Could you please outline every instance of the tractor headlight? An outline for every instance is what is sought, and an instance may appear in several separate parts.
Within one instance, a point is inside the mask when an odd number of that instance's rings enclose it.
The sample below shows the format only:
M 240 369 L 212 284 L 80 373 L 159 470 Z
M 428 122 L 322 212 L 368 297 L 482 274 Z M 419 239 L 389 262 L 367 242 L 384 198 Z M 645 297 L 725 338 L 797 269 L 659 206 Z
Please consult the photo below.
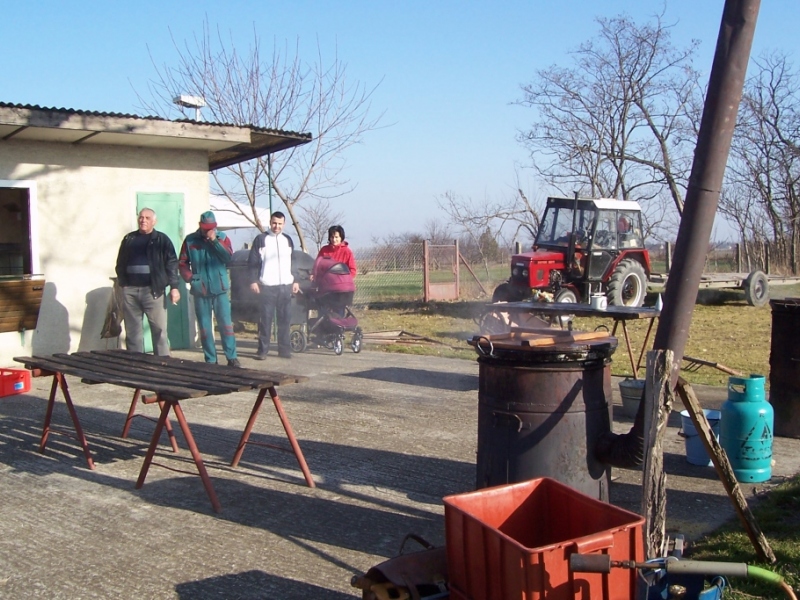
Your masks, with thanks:
M 527 279 L 529 275 L 529 270 L 527 269 L 523 269 L 522 272 L 522 276 Z
M 512 276 L 514 277 L 518 277 L 520 274 L 520 270 L 518 267 L 514 267 L 512 270 Z

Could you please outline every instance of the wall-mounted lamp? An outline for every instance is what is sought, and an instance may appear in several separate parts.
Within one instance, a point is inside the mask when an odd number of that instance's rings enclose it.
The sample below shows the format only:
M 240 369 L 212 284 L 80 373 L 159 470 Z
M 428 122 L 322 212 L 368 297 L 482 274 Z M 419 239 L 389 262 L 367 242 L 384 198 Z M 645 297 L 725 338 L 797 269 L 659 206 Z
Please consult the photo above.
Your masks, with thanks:
M 186 95 L 180 95 L 173 98 L 173 103 L 179 106 L 187 108 L 195 108 L 195 120 L 200 122 L 201 118 L 200 109 L 206 105 L 204 98 L 198 96 Z

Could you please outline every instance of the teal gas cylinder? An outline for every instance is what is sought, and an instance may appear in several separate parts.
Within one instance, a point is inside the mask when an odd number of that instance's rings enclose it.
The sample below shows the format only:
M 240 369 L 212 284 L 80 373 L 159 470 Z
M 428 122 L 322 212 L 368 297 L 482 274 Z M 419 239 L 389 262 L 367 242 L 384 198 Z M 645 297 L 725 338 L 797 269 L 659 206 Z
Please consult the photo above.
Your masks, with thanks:
M 764 376 L 752 375 L 746 378 L 730 377 L 728 384 L 728 398 L 721 407 L 720 444 L 727 454 L 737 481 L 744 483 L 766 482 L 771 476 L 774 413 L 771 404 L 765 400 Z

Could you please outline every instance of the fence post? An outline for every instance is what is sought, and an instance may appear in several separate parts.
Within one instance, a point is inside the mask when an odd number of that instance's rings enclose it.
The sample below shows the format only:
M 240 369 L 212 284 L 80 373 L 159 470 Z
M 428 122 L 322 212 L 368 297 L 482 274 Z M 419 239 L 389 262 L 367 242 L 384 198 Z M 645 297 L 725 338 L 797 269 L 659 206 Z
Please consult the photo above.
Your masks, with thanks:
M 423 240 L 423 301 L 427 303 L 430 298 L 430 291 L 429 254 L 429 246 L 427 240 Z
M 765 274 L 770 275 L 770 249 L 769 242 L 764 242 L 764 248 Z
M 735 252 L 736 272 L 740 273 L 743 272 L 742 265 L 742 257 L 741 246 L 738 242 L 735 246 Z
M 665 269 L 668 274 L 671 268 L 671 244 L 668 240 L 665 243 Z
M 460 263 L 459 258 L 460 254 L 458 240 L 454 240 L 454 258 L 453 256 L 454 264 L 455 283 L 456 299 L 460 301 Z

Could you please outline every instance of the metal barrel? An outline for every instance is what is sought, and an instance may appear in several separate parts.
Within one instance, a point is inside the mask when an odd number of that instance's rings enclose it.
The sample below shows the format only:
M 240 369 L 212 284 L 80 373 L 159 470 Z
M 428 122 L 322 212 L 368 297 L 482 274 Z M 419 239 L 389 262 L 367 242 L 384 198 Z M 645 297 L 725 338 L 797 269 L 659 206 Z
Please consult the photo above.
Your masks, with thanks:
M 782 300 L 770 300 L 772 311 L 772 331 L 770 357 L 770 372 L 769 379 L 770 385 L 769 400 L 774 410 L 774 435 L 783 437 L 800 438 L 800 348 L 796 342 L 800 337 L 800 298 L 789 298 Z
M 610 468 L 594 458 L 594 448 L 599 437 L 611 430 L 612 393 L 610 370 L 610 357 L 616 347 L 616 338 L 608 338 L 603 341 L 543 349 L 495 350 L 489 355 L 479 356 L 479 401 L 477 467 L 477 488 L 520 482 L 537 477 L 550 477 L 592 497 L 608 502 Z

